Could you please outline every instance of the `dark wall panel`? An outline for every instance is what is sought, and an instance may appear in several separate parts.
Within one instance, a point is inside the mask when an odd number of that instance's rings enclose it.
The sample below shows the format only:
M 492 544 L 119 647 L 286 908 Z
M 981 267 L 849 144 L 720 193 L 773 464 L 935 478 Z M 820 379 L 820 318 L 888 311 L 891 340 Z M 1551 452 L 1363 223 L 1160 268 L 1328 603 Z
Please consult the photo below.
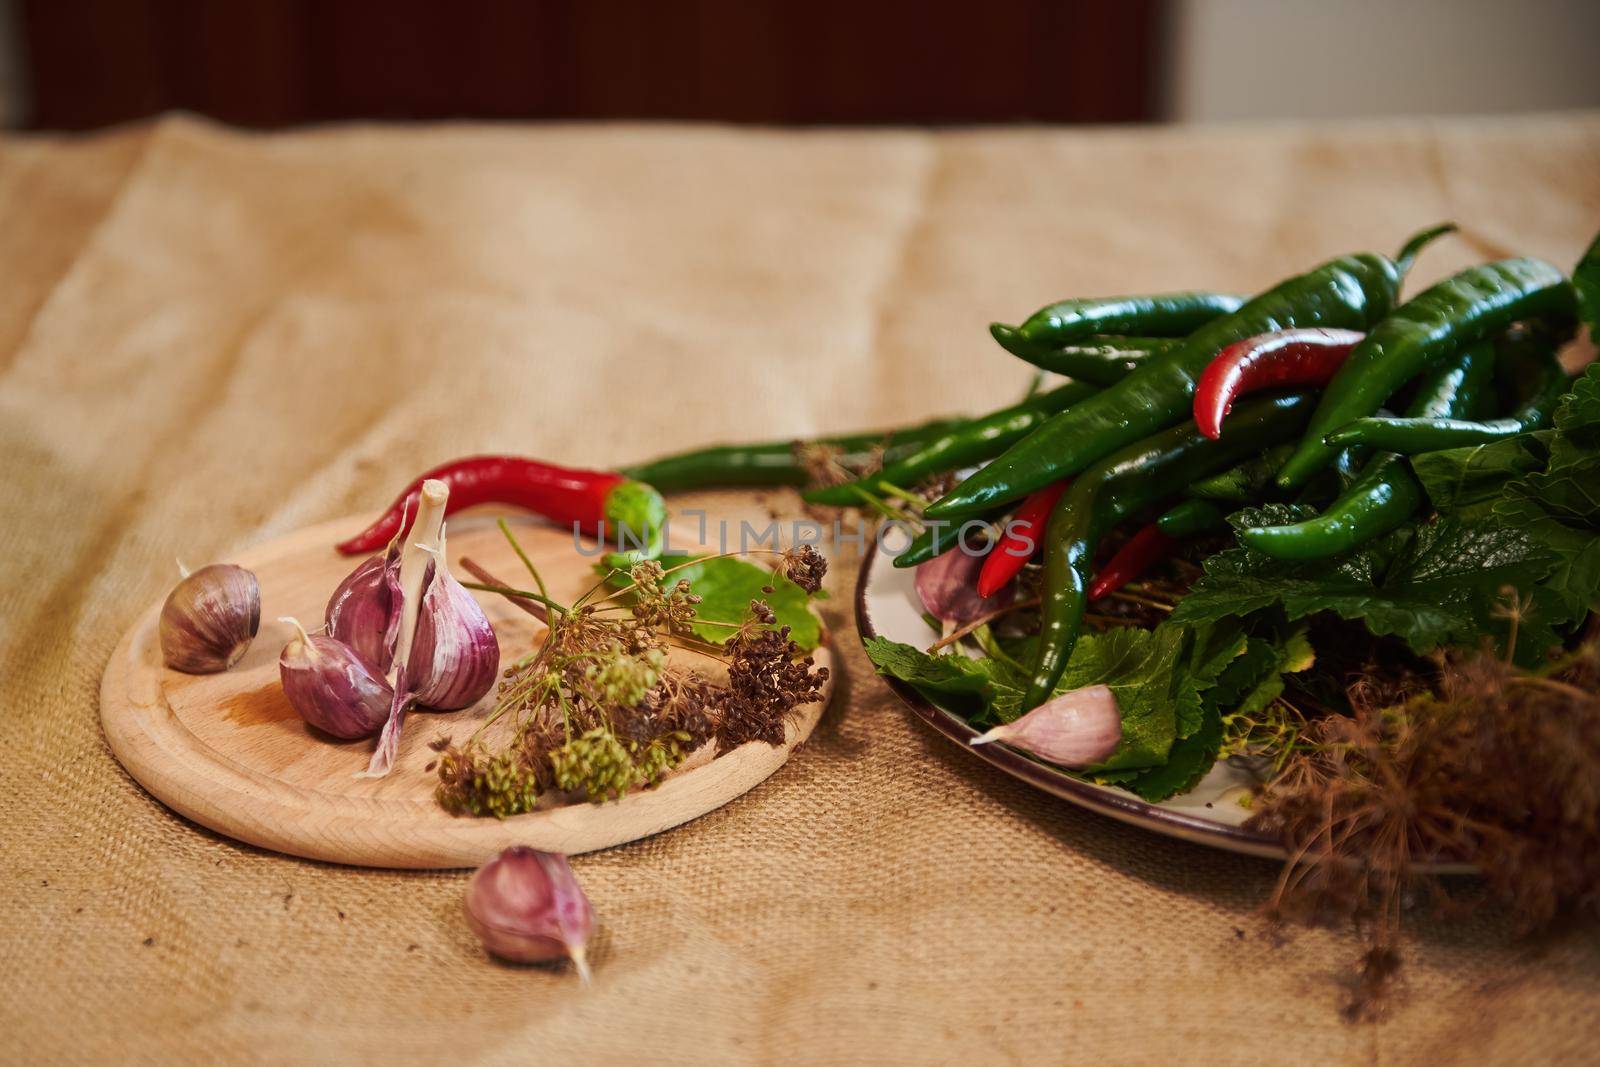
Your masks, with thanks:
M 986 3 L 882 3 L 835 0 L 521 0 L 25 0 L 22 7 L 36 127 L 78 130 L 181 107 L 242 125 L 266 126 L 349 118 L 668 118 L 796 124 L 841 123 L 1125 122 L 1152 119 L 1163 0 L 1094 3 L 1070 0 L 992 0 Z

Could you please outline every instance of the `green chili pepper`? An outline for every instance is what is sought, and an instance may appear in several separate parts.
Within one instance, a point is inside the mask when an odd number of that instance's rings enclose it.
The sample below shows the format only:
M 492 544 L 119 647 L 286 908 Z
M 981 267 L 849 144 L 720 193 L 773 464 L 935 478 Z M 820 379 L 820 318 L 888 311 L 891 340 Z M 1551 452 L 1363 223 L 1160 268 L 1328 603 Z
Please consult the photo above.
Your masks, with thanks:
M 1536 318 L 1552 322 L 1571 321 L 1576 311 L 1573 287 L 1556 267 L 1535 259 L 1513 259 L 1470 268 L 1427 289 L 1377 324 L 1349 355 L 1327 388 L 1304 438 L 1276 478 L 1280 488 L 1295 489 L 1332 460 L 1335 450 L 1323 438 L 1355 419 L 1371 415 L 1404 384 L 1470 344 L 1506 329 L 1514 320 Z
M 1321 514 L 1307 521 L 1274 527 L 1252 527 L 1239 532 L 1242 544 L 1279 559 L 1292 560 L 1319 559 L 1339 555 L 1396 529 L 1417 513 L 1427 496 L 1402 455 L 1381 451 L 1368 460 L 1357 479 Z M 1446 418 L 1470 409 L 1492 374 L 1493 345 L 1480 342 L 1427 374 L 1406 414 L 1415 419 Z
M 1156 295 L 1077 299 L 1061 301 L 1043 308 L 1024 321 L 1018 330 L 1023 339 L 1033 345 L 1057 346 L 1094 335 L 1123 335 L 1161 337 L 1182 337 L 1218 317 L 1236 312 L 1244 302 L 1242 298 L 1227 294 L 1194 291 Z
M 1095 549 L 1102 536 L 1126 515 L 1176 494 L 1194 480 L 1238 462 L 1241 457 L 1297 435 L 1315 403 L 1309 392 L 1262 396 L 1241 403 L 1230 416 L 1228 433 L 1218 440 L 1207 439 L 1192 422 L 1164 430 L 1101 459 L 1074 479 L 1053 510 L 1046 530 L 1040 638 L 1032 678 L 1022 707 L 1031 708 L 1049 698 L 1069 659 L 1081 625 Z
M 965 423 L 966 419 L 945 418 L 906 428 L 829 437 L 807 441 L 785 440 L 748 444 L 715 446 L 658 458 L 618 471 L 629 478 L 646 483 L 665 493 L 719 486 L 805 486 L 810 475 L 799 453 L 808 445 L 821 446 L 838 451 L 837 460 L 846 467 L 867 463 L 881 447 L 885 462 L 900 458 L 925 442 Z
M 1169 537 L 1178 538 L 1190 537 L 1227 526 L 1224 513 L 1208 500 L 1190 499 L 1176 505 L 1157 518 L 1156 525 L 1161 532 Z
M 995 509 L 983 516 L 971 518 L 957 524 L 935 520 L 914 537 L 904 550 L 894 557 L 893 566 L 901 569 L 914 567 L 935 558 L 954 547 L 964 533 L 970 544 L 978 528 L 997 521 L 1005 515 L 1006 509 Z
M 1549 422 L 1560 398 L 1568 390 L 1569 380 L 1558 360 L 1551 354 L 1538 373 L 1534 393 L 1511 414 L 1502 418 L 1478 421 L 1452 418 L 1401 418 L 1372 416 L 1355 420 L 1324 438 L 1329 444 L 1338 447 L 1354 445 L 1407 455 L 1490 442 L 1539 428 Z
M 1036 367 L 1104 387 L 1118 382 L 1148 357 L 1176 346 L 1180 341 L 1169 338 L 1153 338 L 1089 337 L 1061 347 L 1049 347 L 1028 343 L 1014 327 L 994 322 L 990 327 L 991 334 L 1008 351 Z
M 1048 421 L 926 510 L 931 517 L 953 518 L 1014 500 L 1049 483 L 1074 474 L 1117 449 L 1190 417 L 1196 381 L 1213 358 L 1227 344 L 1264 332 L 1302 326 L 1366 329 L 1389 312 L 1406 269 L 1420 245 L 1448 228 L 1441 227 L 1413 238 L 1397 262 L 1372 252 L 1342 256 L 1260 294 L 1235 311 L 1200 326 L 1176 348 L 1149 358 L 1124 380 Z
M 1191 496 L 1201 499 L 1240 503 L 1252 502 L 1259 499 L 1263 490 L 1270 486 L 1277 470 L 1295 447 L 1293 442 L 1286 442 L 1263 452 L 1226 471 L 1194 483 L 1185 490 Z
M 1591 341 L 1600 345 L 1600 236 L 1597 236 L 1574 269 L 1572 277 L 1581 316 L 1589 328 Z
M 807 502 L 835 506 L 854 506 L 862 503 L 862 492 L 880 496 L 885 486 L 908 488 L 930 476 L 954 470 L 992 458 L 1045 422 L 1049 417 L 1099 393 L 1096 387 L 1080 382 L 1069 382 L 983 417 L 971 420 L 923 441 L 913 450 L 898 456 L 874 474 L 844 484 L 809 490 L 802 495 Z

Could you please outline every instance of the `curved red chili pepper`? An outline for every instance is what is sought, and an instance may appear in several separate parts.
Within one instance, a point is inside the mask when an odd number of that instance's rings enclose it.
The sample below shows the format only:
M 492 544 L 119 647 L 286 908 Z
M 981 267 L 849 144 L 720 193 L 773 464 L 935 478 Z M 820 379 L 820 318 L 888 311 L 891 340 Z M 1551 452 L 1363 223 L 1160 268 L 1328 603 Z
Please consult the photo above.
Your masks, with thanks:
M 527 508 L 563 526 L 576 524 L 586 532 L 593 532 L 605 516 L 606 499 L 611 490 L 628 479 L 614 473 L 570 469 L 516 456 L 487 455 L 463 458 L 440 465 L 417 478 L 376 521 L 358 535 L 337 545 L 337 551 L 347 555 L 371 552 L 387 544 L 400 531 L 403 515 L 407 528 L 417 512 L 421 486 L 428 479 L 442 480 L 450 489 L 445 515 L 481 504 L 503 504 Z
M 1140 529 L 1099 569 L 1091 583 L 1088 596 L 1090 601 L 1097 601 L 1139 577 L 1149 566 L 1171 553 L 1177 541 L 1162 532 L 1155 522 L 1151 522 Z
M 1203 435 L 1214 440 L 1220 437 L 1222 420 L 1238 397 L 1281 385 L 1326 385 L 1364 334 L 1358 331 L 1318 328 L 1301 328 L 1269 332 L 1249 337 L 1224 347 L 1207 366 L 1198 381 L 1193 403 L 1193 418 Z
M 986 557 L 978 578 L 977 593 L 987 599 L 1006 586 L 1021 570 L 1036 550 L 1049 516 L 1071 479 L 1065 479 L 1030 495 L 1019 505 L 1003 533 Z

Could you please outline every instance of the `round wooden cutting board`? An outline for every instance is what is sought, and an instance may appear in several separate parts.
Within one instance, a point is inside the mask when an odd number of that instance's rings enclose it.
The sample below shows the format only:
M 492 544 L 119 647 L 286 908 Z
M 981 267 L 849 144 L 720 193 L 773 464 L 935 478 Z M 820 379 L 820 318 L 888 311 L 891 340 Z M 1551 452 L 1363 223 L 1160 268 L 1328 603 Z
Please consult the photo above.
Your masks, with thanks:
M 513 843 L 571 855 L 629 842 L 687 822 L 738 797 L 771 775 L 815 728 L 832 690 L 829 682 L 822 701 L 799 710 L 781 748 L 757 742 L 671 775 L 655 788 L 632 793 L 615 802 L 566 806 L 501 820 L 451 816 L 435 802 L 432 741 L 443 736 L 464 741 L 494 706 L 493 692 L 473 708 L 447 713 L 414 712 L 407 718 L 394 771 L 382 780 L 356 778 L 367 764 L 373 740 L 342 742 L 312 730 L 292 710 L 281 689 L 276 659 L 292 632 L 278 617 L 295 616 L 311 630 L 321 627 L 327 597 L 357 562 L 330 547 L 364 522 L 352 518 L 305 529 L 227 560 L 254 570 L 261 584 L 261 630 L 240 664 L 221 674 L 194 677 L 164 668 L 156 635 L 160 603 L 145 612 L 117 645 L 102 681 L 101 716 L 109 746 L 135 779 L 164 804 L 200 824 L 248 843 L 303 857 L 355 865 L 410 868 L 449 868 L 479 865 Z M 521 522 L 516 535 L 540 569 L 553 598 L 569 602 L 594 584 L 593 559 L 576 553 L 570 532 Z M 447 546 L 453 572 L 463 577 L 458 559 L 467 555 L 513 586 L 523 585 L 527 573 L 492 522 L 463 518 L 452 521 Z M 497 596 L 477 594 L 496 630 L 505 664 L 527 651 L 542 624 Z M 833 668 L 826 643 L 815 652 L 817 664 Z

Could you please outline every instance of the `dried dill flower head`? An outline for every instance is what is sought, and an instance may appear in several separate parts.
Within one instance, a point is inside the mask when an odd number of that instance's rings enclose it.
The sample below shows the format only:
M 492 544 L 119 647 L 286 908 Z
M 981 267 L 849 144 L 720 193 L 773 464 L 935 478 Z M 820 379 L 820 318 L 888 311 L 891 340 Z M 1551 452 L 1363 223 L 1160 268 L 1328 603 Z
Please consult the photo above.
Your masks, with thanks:
M 614 641 L 604 651 L 599 659 L 588 664 L 585 670 L 586 679 L 606 701 L 621 708 L 630 708 L 638 704 L 657 682 L 665 659 L 665 653 L 659 648 L 649 648 L 637 653 L 630 653 L 624 650 L 620 643 Z
M 805 472 L 808 484 L 814 487 L 824 487 L 843 484 L 856 478 L 859 473 L 847 468 L 840 460 L 843 453 L 836 447 L 822 443 L 797 440 L 791 443 L 791 452 L 797 462 Z
M 669 588 L 663 588 L 664 570 L 658 562 L 651 560 L 635 564 L 629 574 L 635 586 L 632 613 L 637 629 L 658 630 L 668 634 L 680 636 L 690 633 L 701 597 L 692 593 L 689 581 L 680 579 Z
M 828 568 L 827 560 L 812 546 L 808 544 L 793 547 L 782 552 L 776 571 L 809 594 L 816 593 L 821 587 Z
M 747 627 L 740 630 L 727 644 L 729 685 L 716 693 L 716 737 L 719 751 L 728 751 L 754 739 L 776 746 L 784 743 L 787 717 L 797 708 L 821 699 L 821 688 L 829 676 L 828 669 L 815 667 L 812 656 L 797 659 L 799 648 L 791 639 L 788 626 L 778 630 L 760 627 Z

